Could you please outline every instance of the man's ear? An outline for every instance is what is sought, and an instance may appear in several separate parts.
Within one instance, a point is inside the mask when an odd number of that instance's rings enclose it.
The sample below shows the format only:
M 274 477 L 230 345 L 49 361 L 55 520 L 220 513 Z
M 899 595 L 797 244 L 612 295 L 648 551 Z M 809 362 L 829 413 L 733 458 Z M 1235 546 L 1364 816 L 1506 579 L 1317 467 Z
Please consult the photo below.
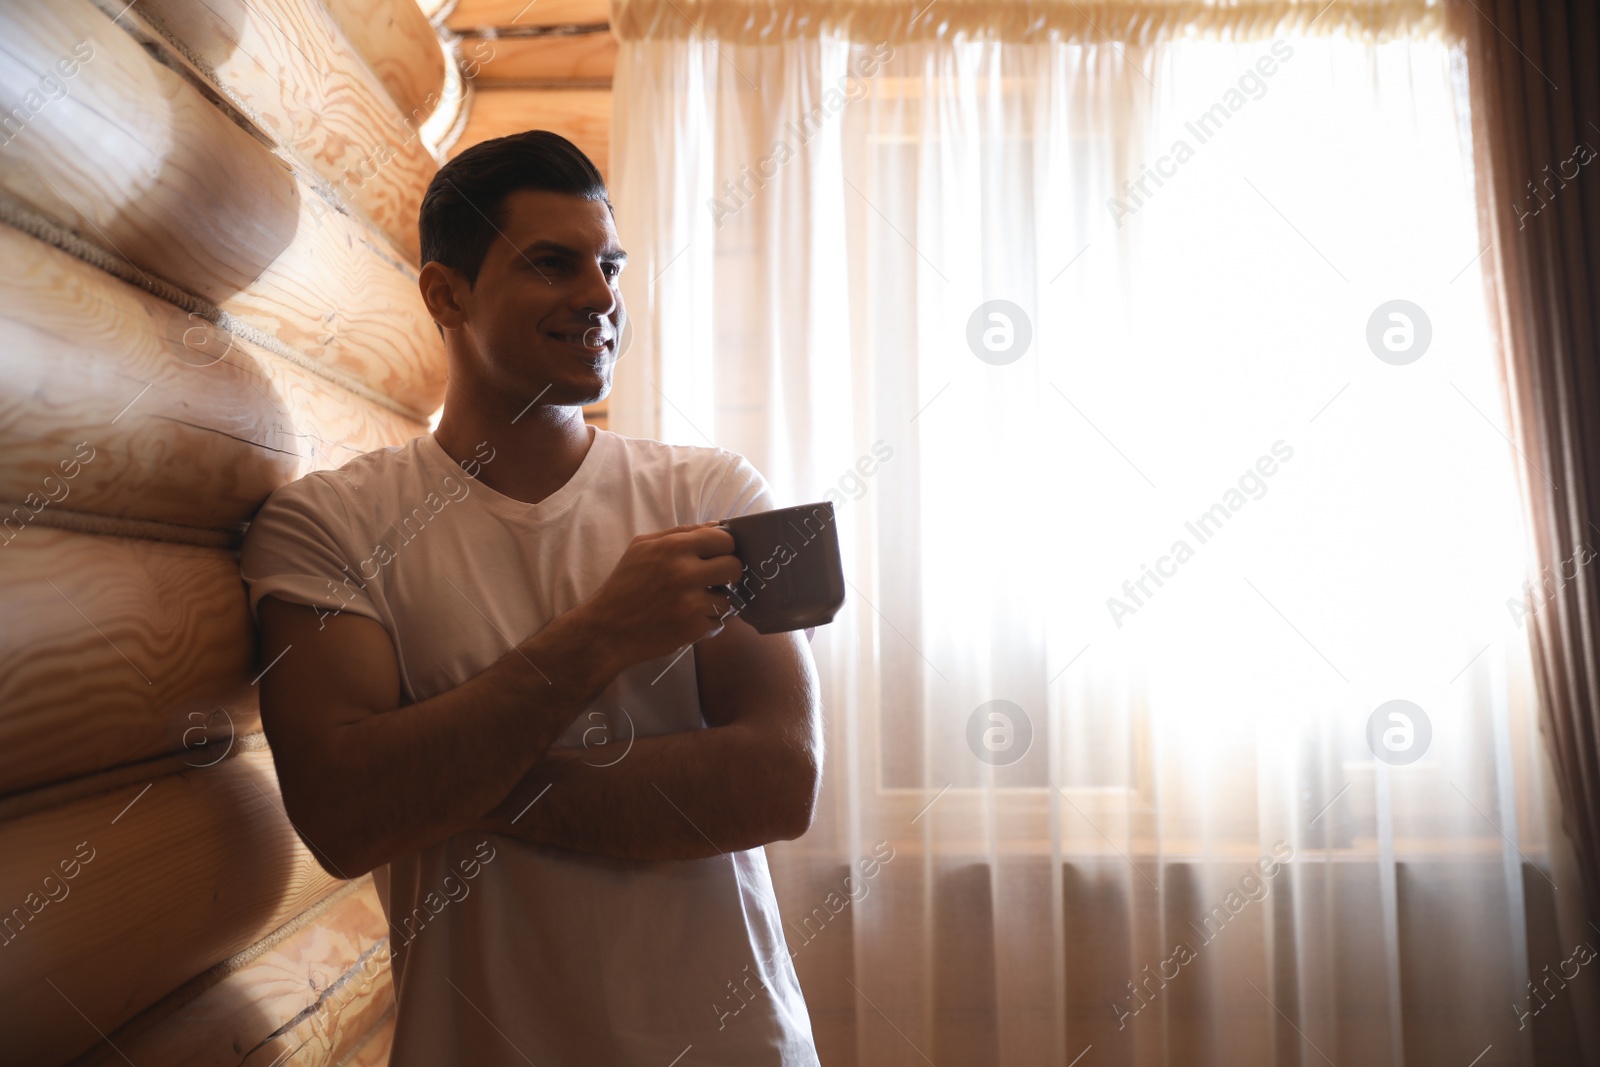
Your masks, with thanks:
M 457 329 L 463 325 L 466 317 L 462 302 L 470 287 L 456 271 L 436 261 L 430 261 L 422 266 L 419 276 L 419 288 L 425 305 L 431 316 L 442 329 Z

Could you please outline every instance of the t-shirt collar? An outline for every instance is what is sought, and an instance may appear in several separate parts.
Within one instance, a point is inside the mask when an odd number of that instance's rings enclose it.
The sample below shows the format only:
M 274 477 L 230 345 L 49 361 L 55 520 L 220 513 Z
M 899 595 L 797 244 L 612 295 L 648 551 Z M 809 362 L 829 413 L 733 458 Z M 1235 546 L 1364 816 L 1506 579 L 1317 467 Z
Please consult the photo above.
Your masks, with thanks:
M 590 446 L 579 467 L 566 483 L 549 496 L 535 504 L 509 497 L 495 490 L 480 479 L 471 479 L 471 495 L 495 510 L 533 522 L 544 522 L 566 511 L 597 476 L 608 460 L 613 441 L 610 433 L 590 424 Z M 466 477 L 466 471 L 438 443 L 431 433 L 419 437 L 419 452 L 432 465 L 460 477 Z M 488 466 L 497 460 L 490 458 L 483 466 Z

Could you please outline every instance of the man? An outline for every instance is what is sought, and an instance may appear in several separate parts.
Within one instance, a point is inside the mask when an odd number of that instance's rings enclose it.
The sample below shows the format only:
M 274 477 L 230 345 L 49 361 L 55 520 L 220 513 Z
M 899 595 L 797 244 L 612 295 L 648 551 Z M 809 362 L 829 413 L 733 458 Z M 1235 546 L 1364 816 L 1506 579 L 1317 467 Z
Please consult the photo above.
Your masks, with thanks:
M 392 1065 L 815 1065 L 808 1012 L 786 948 L 762 844 L 804 834 L 813 816 L 822 763 L 819 693 L 809 646 L 798 634 L 758 635 L 715 588 L 741 578 L 732 538 L 716 520 L 775 507 L 763 476 L 734 452 L 631 439 L 585 425 L 579 406 L 606 397 L 625 319 L 617 282 L 625 261 L 602 180 L 590 161 L 563 137 L 536 131 L 474 145 L 438 172 L 421 206 L 422 295 L 447 344 L 450 383 L 437 431 L 279 488 L 255 517 L 240 559 L 262 635 L 261 711 L 289 817 L 326 870 L 344 879 L 374 872 L 389 920 L 398 1006 Z

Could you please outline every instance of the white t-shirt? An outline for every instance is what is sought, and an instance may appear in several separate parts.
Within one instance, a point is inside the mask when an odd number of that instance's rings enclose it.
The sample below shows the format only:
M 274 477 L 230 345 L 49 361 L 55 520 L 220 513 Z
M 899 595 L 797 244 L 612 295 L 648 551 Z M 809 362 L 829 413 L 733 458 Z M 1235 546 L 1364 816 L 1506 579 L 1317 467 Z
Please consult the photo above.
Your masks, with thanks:
M 679 1065 L 816 1065 L 809 1018 L 784 938 L 764 851 L 760 848 L 700 860 L 648 863 L 582 855 L 492 834 L 465 832 L 374 872 L 390 925 L 398 1008 L 392 1067 L 517 1065 L 665 1067 L 692 1046 Z M 594 429 L 588 453 L 569 482 L 536 505 L 505 497 L 469 475 L 508 460 L 485 444 L 458 465 L 429 435 L 358 457 L 336 471 L 315 472 L 274 492 L 251 525 L 240 556 L 252 613 L 264 595 L 376 619 L 395 642 L 405 705 L 457 686 L 508 653 L 510 647 L 597 592 L 635 534 L 774 508 L 770 490 L 757 469 L 727 450 L 669 445 Z M 627 669 L 573 722 L 559 744 L 588 746 L 597 764 L 617 758 L 628 738 L 703 728 L 694 655 L 641 662 Z

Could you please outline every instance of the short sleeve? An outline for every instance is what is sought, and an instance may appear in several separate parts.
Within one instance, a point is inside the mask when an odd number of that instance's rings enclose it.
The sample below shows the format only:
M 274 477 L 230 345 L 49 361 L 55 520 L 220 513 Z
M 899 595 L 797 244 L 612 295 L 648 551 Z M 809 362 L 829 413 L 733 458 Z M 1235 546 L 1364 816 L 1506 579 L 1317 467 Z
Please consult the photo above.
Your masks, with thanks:
M 349 523 L 346 509 L 336 490 L 325 478 L 313 475 L 280 487 L 268 499 L 249 526 L 241 549 L 240 572 L 248 588 L 248 603 L 253 616 L 259 619 L 258 605 L 262 597 L 272 595 L 287 601 L 381 619 L 363 579 L 340 548 L 340 535 Z
M 743 455 L 719 449 L 717 455 L 725 461 L 719 478 L 713 477 L 711 489 L 701 503 L 698 521 L 705 522 L 776 509 L 772 492 L 764 476 Z

